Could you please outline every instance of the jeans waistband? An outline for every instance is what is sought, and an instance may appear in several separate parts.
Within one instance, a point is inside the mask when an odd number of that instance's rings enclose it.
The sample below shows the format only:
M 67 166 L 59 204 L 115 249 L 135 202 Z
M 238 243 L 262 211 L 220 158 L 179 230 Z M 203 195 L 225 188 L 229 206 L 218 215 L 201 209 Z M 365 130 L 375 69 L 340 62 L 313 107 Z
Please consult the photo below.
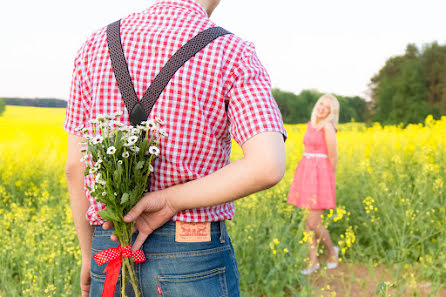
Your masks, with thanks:
M 155 230 L 152 234 L 158 236 L 175 237 L 176 231 L 176 221 L 168 221 L 162 226 Z M 214 222 L 210 222 L 211 235 L 215 235 L 218 234 L 221 243 L 225 243 L 226 233 L 226 226 L 225 221 L 218 221 Z M 112 230 L 104 230 L 101 225 L 97 225 L 95 231 L 95 236 L 107 236 L 107 237 L 111 235 Z

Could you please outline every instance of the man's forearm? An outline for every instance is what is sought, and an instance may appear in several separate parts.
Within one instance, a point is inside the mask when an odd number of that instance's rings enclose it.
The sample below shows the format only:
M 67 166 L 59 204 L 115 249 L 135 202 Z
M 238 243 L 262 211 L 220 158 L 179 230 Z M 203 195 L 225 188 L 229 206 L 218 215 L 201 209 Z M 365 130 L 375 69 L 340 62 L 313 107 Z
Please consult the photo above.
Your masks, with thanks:
M 203 207 L 229 202 L 267 188 L 271 187 L 280 181 L 283 176 L 286 167 L 285 152 L 282 136 L 280 133 L 270 133 L 266 135 L 259 136 L 252 140 L 252 148 L 248 147 L 244 157 L 205 177 L 183 184 L 166 189 L 164 194 L 170 200 L 175 209 L 187 209 Z
M 84 180 L 83 167 L 81 163 L 77 164 L 70 164 L 67 161 L 66 170 L 66 176 L 70 199 L 71 208 L 76 231 L 78 236 L 79 242 L 81 249 L 83 261 L 89 261 L 91 257 L 91 245 L 93 232 L 93 228 L 89 223 L 85 217 L 86 212 L 89 206 L 89 203 L 86 197 L 84 189 Z

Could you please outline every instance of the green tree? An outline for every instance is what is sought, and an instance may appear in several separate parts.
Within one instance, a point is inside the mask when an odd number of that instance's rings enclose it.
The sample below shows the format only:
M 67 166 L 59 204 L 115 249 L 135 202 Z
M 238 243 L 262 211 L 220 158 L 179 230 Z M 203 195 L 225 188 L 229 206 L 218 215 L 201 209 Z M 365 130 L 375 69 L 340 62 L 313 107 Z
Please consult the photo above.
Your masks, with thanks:
M 421 56 L 421 64 L 424 72 L 428 90 L 427 102 L 439 110 L 442 115 L 446 114 L 446 46 L 441 46 L 436 42 L 425 46 Z
M 5 103 L 3 99 L 1 97 L 0 100 L 0 117 L 5 110 Z
M 397 124 L 401 123 L 406 124 L 423 122 L 427 115 L 431 114 L 437 119 L 442 111 L 442 107 L 444 103 L 446 112 L 446 71 L 443 69 L 446 65 L 446 51 L 434 43 L 420 52 L 415 45 L 409 44 L 406 49 L 406 53 L 402 56 L 398 56 L 388 59 L 386 63 L 379 73 L 372 78 L 370 86 L 373 100 L 373 120 L 386 124 Z M 444 56 L 444 60 L 440 59 Z M 437 65 L 442 65 L 442 68 Z

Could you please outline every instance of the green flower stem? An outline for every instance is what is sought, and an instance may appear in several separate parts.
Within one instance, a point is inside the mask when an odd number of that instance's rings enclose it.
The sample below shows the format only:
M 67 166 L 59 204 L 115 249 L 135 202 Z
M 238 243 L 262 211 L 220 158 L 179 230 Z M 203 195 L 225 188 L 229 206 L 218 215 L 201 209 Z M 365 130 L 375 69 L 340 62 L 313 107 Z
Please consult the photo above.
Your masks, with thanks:
M 124 297 L 126 296 L 125 292 L 126 288 L 126 284 L 127 280 L 126 275 L 126 270 L 127 270 L 125 266 L 126 265 L 122 265 L 121 269 L 122 271 L 122 280 L 121 284 L 122 282 L 121 291 L 121 296 Z
M 145 185 L 142 189 L 142 191 L 143 192 L 139 193 L 138 197 L 142 197 L 147 186 L 148 176 L 149 178 L 150 172 L 150 166 L 152 161 L 153 155 L 151 155 L 149 159 L 148 165 L 149 163 L 149 165 L 147 169 L 147 173 L 145 178 L 144 181 L 144 185 Z
M 122 273 L 123 277 L 123 287 L 125 286 L 124 279 L 125 271 L 127 269 L 130 280 L 132 286 L 136 297 L 140 297 L 141 296 L 138 288 L 136 275 L 133 263 L 134 262 L 132 258 L 123 257 Z M 116 223 L 115 228 L 117 228 L 120 234 L 121 234 L 120 239 L 121 246 L 127 246 L 131 244 L 131 239 L 130 241 L 132 235 L 133 223 L 129 224 L 123 223 Z M 124 288 L 121 292 L 123 297 L 126 297 L 125 293 Z

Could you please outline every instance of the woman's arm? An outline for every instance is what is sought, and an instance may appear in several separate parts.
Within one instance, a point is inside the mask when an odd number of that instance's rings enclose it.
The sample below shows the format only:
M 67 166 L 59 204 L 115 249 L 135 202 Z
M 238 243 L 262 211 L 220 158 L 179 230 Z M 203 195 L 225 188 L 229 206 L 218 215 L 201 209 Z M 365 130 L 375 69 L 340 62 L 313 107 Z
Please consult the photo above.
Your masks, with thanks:
M 327 148 L 329 161 L 334 171 L 336 170 L 337 162 L 337 148 L 336 133 L 334 128 L 332 124 L 331 123 L 327 123 L 324 127 L 325 137 Z

